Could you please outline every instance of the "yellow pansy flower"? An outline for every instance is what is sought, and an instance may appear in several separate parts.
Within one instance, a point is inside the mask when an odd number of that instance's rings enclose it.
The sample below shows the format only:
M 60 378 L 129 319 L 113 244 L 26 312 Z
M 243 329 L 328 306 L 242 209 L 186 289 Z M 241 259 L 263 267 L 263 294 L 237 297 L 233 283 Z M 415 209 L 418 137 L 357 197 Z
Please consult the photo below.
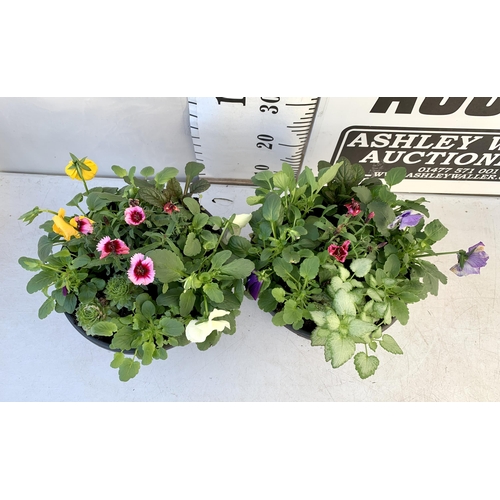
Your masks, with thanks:
M 84 165 L 90 169 L 90 170 L 81 169 L 83 177 L 83 180 L 91 180 L 96 175 L 98 168 L 96 164 L 90 159 L 85 159 L 83 162 Z M 78 180 L 82 180 L 75 165 L 75 161 L 70 161 L 65 168 L 65 172 L 70 178 Z
M 80 236 L 79 232 L 72 225 L 65 221 L 64 217 L 65 215 L 65 211 L 62 207 L 58 212 L 58 215 L 54 216 L 52 219 L 54 223 L 52 230 L 56 233 L 64 237 L 65 240 L 69 241 L 73 237 L 79 238 Z

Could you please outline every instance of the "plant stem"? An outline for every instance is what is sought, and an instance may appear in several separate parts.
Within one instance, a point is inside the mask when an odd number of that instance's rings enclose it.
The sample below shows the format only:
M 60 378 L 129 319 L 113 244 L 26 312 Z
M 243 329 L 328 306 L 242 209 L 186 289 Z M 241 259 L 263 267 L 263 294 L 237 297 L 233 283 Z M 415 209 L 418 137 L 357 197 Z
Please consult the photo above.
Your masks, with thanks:
M 445 255 L 458 254 L 458 251 L 453 251 L 451 252 L 441 252 L 429 254 L 430 253 L 424 254 L 420 254 L 413 256 L 416 258 L 426 257 L 433 256 Z

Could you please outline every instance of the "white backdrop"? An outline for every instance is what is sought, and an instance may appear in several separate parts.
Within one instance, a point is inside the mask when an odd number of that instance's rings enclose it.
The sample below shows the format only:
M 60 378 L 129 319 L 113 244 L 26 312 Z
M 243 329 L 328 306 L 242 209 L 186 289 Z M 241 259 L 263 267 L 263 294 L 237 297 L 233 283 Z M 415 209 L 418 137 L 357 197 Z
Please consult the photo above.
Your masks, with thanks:
M 134 165 L 140 168 L 150 165 L 158 169 L 173 165 L 183 173 L 184 164 L 197 158 L 205 163 L 207 175 L 213 179 L 249 180 L 259 167 L 278 171 L 286 154 L 278 146 L 297 145 L 300 141 L 282 134 L 306 118 L 287 114 L 285 100 L 313 98 L 238 98 L 234 104 L 227 103 L 234 98 L 197 97 L 200 114 L 196 119 L 191 116 L 187 97 L 38 97 L 34 98 L 0 98 L 0 172 L 62 174 L 71 152 L 80 157 L 87 156 L 99 164 L 99 176 L 114 176 L 110 167 L 115 164 L 128 168 Z M 394 166 L 406 166 L 409 178 L 397 188 L 402 191 L 437 193 L 500 194 L 500 98 L 370 97 L 320 97 L 306 149 L 299 151 L 303 164 L 315 168 L 319 160 L 335 160 L 341 155 L 361 164 L 373 175 L 380 175 Z M 199 103 L 211 104 L 211 113 L 204 112 Z M 259 143 L 259 137 L 273 142 Z

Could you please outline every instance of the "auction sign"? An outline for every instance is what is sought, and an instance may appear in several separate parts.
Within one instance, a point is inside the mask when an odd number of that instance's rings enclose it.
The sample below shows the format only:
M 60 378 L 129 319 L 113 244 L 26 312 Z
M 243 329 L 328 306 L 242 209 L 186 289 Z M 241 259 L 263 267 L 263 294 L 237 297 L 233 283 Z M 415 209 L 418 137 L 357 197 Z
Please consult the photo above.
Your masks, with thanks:
M 306 154 L 304 164 L 314 167 L 319 160 L 329 160 L 333 163 L 344 157 L 352 163 L 362 164 L 368 176 L 382 176 L 393 167 L 406 167 L 407 179 L 398 186 L 398 190 L 433 193 L 500 194 L 500 98 L 479 97 L 373 97 L 339 98 L 320 98 Z

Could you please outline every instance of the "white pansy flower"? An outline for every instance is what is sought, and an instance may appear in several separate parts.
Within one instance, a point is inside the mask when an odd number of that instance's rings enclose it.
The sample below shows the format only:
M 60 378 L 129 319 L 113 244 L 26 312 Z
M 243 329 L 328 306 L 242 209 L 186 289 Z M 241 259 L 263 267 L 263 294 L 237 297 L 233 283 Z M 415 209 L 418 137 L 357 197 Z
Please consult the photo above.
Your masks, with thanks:
M 252 218 L 252 214 L 241 214 L 235 216 L 234 221 L 233 219 L 232 224 L 238 226 L 233 228 L 232 233 L 226 230 L 223 236 L 222 241 L 226 245 L 233 234 L 239 236 L 242 228 L 246 226 Z
M 233 221 L 233 223 L 237 225 L 241 228 L 245 227 L 248 224 L 252 217 L 252 214 L 239 214 L 241 215 L 236 215 Z
M 189 341 L 197 343 L 205 341 L 210 333 L 215 330 L 219 332 L 230 327 L 229 322 L 224 320 L 214 320 L 214 318 L 222 317 L 230 313 L 229 311 L 214 309 L 209 315 L 208 321 L 199 323 L 199 320 L 193 320 L 186 326 L 186 336 Z

